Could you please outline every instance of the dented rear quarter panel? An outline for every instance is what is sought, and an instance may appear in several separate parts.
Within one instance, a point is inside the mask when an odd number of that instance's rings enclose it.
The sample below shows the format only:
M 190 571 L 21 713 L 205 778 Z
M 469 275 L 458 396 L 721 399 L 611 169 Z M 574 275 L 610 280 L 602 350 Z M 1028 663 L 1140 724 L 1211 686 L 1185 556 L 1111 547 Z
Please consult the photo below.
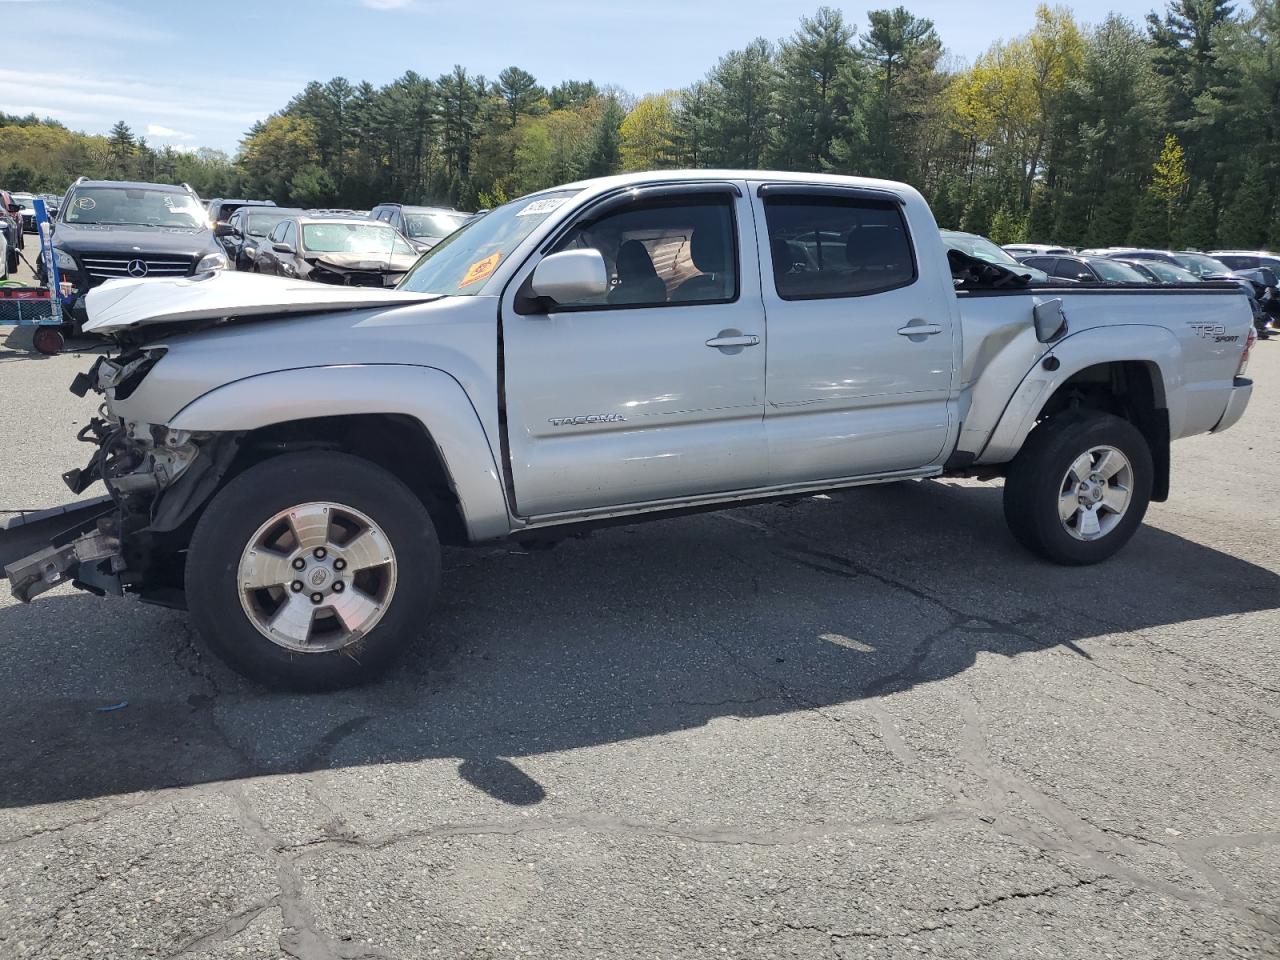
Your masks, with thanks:
M 963 423 L 958 449 L 979 455 L 979 464 L 1005 463 L 1017 453 L 1044 405 L 1061 385 L 1086 367 L 1113 362 L 1137 361 L 1149 364 L 1156 374 L 1156 402 L 1168 409 L 1171 439 L 1211 431 L 1224 413 L 1252 318 L 1245 296 L 1233 287 L 1200 290 L 1180 288 L 1106 290 L 1039 289 L 999 296 L 960 296 L 960 306 L 965 342 L 959 405 Z M 1060 297 L 1068 323 L 1067 335 L 1049 346 L 1035 339 L 1031 313 L 1036 302 Z M 1042 362 L 1050 356 L 1060 361 L 1057 370 L 1046 370 Z

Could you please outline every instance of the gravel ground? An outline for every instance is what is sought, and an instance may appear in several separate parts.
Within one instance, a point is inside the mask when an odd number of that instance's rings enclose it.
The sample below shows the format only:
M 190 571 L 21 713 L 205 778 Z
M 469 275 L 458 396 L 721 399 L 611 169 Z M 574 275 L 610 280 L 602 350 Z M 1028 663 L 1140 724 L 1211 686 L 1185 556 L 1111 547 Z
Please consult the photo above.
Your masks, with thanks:
M 130 958 L 707 957 L 1173 958 L 1280 955 L 1280 501 L 1276 496 L 1280 342 L 1256 347 L 1254 407 L 1235 430 L 1175 445 L 1173 494 L 1119 558 L 1096 569 L 1062 569 L 1031 560 L 1004 530 L 998 484 L 923 481 L 612 530 L 538 554 L 505 547 L 447 553 L 443 596 L 428 639 L 380 686 L 313 697 L 266 694 L 213 661 L 177 612 L 60 589 L 25 607 L 0 598 L 0 958 Z M 0 508 L 33 507 L 66 500 L 57 475 L 86 458 L 73 436 L 93 408 L 64 389 L 89 356 L 30 357 L 11 342 L 0 350 Z

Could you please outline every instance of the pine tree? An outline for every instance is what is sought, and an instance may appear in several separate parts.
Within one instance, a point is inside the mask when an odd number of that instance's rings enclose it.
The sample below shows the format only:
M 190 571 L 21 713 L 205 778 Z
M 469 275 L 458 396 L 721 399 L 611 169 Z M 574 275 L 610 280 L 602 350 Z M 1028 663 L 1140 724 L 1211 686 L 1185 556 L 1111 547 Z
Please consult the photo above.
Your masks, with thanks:
M 1137 205 L 1128 242 L 1135 246 L 1162 249 L 1169 248 L 1171 241 L 1171 233 L 1167 202 L 1157 189 L 1149 187 L 1143 193 Z
M 992 199 L 986 190 L 979 190 L 974 192 L 965 208 L 961 221 L 960 229 L 967 232 L 984 236 L 989 233 L 994 216 Z
M 1008 205 L 1003 205 L 991 219 L 988 234 L 990 239 L 997 244 L 1002 245 L 1017 242 L 1024 228 L 1022 220 L 1014 214 Z
M 759 168 L 775 134 L 776 115 L 774 109 L 776 75 L 771 44 L 759 37 L 744 49 L 724 55 L 707 77 L 709 118 L 707 130 L 707 155 L 712 163 L 728 167 L 752 169 Z
M 1032 192 L 1027 224 L 1027 234 L 1030 242 L 1047 243 L 1054 232 L 1054 192 L 1046 186 L 1038 185 Z
M 123 121 L 117 121 L 112 127 L 108 136 L 108 152 L 114 177 L 121 179 L 126 179 L 132 174 L 133 162 L 137 149 L 137 142 L 129 126 Z
M 769 165 L 784 169 L 819 171 L 831 169 L 835 162 L 833 147 L 859 119 L 854 114 L 862 70 L 851 44 L 855 32 L 838 10 L 823 6 L 811 17 L 802 17 L 800 28 L 792 37 L 781 42 L 778 58 L 776 105 L 779 134 L 771 144 Z
M 1262 247 L 1268 238 L 1268 227 L 1270 208 L 1270 199 L 1262 165 L 1255 162 L 1250 167 L 1246 176 L 1223 211 L 1219 225 L 1218 242 L 1225 248 L 1255 249 Z
M 862 57 L 871 65 L 872 94 L 869 105 L 870 173 L 879 177 L 906 177 L 911 126 L 920 105 L 921 77 L 934 71 L 943 47 L 931 20 L 914 16 L 903 6 L 867 12 L 869 30 L 860 37 Z
M 963 206 L 957 196 L 955 183 L 949 178 L 943 178 L 938 184 L 930 203 L 937 223 L 943 229 L 957 229 L 963 214 Z
M 590 178 L 613 174 L 621 170 L 621 145 L 622 139 L 620 128 L 627 115 L 616 98 L 611 96 L 607 100 L 604 111 L 593 135 L 589 142 L 587 152 L 582 164 L 582 176 Z
M 1087 195 L 1082 192 L 1073 191 L 1063 194 L 1056 205 L 1056 213 L 1051 242 L 1074 246 L 1084 246 L 1089 226 L 1090 209 Z
M 552 87 L 548 93 L 548 103 L 551 110 L 569 109 L 582 106 L 599 95 L 599 90 L 593 81 L 571 81 L 563 82 Z
M 503 102 L 505 106 L 504 117 L 509 128 L 514 128 L 520 117 L 537 111 L 541 100 L 546 96 L 545 91 L 538 85 L 535 76 L 516 66 L 510 66 L 501 71 L 494 86 L 494 92 Z
M 1165 202 L 1170 220 L 1175 218 L 1189 183 L 1185 152 L 1175 135 L 1167 134 L 1160 154 L 1153 166 L 1154 172 L 1151 183 L 1151 189 Z
M 708 141 L 711 118 L 710 102 L 711 98 L 710 85 L 707 81 L 699 81 L 679 92 L 674 121 L 673 147 L 680 166 L 693 168 L 710 166 Z
M 1213 249 L 1215 244 L 1216 232 L 1214 201 L 1207 182 L 1202 182 L 1194 192 L 1180 225 L 1179 245 L 1186 248 L 1203 251 Z
M 1270 228 L 1267 238 L 1266 249 L 1273 251 L 1280 251 L 1280 207 L 1273 212 L 1270 222 Z
M 1135 196 L 1133 186 L 1126 181 L 1116 180 L 1109 184 L 1103 192 L 1099 203 L 1090 222 L 1086 237 L 1086 244 L 1090 247 L 1105 247 L 1121 245 L 1126 242 L 1132 232 L 1135 213 Z

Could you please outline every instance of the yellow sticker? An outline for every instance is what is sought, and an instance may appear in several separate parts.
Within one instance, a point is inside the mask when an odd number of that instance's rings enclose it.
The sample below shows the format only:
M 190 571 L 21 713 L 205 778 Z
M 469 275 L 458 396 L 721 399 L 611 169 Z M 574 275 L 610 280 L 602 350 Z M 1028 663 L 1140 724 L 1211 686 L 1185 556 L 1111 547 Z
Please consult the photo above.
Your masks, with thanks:
M 458 286 L 462 287 L 486 279 L 494 272 L 502 256 L 500 251 L 472 264 L 468 269 L 464 277 Z

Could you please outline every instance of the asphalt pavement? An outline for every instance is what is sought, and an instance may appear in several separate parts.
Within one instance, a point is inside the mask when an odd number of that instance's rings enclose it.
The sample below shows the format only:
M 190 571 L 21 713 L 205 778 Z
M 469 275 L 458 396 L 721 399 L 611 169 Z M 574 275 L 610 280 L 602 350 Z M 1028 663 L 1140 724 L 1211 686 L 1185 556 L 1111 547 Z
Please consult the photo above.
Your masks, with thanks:
M 1280 352 L 1276 341 L 1255 348 L 1253 406 L 1236 429 L 1175 445 L 1173 490 L 1121 556 L 1098 568 L 1063 569 L 1030 558 L 1003 526 L 999 484 L 922 481 L 608 530 L 539 553 L 506 546 L 448 552 L 441 601 L 426 638 L 382 684 L 322 697 L 269 694 L 213 661 L 179 612 L 58 588 L 28 607 L 0 598 L 0 957 L 10 960 L 137 958 L 700 957 L 1190 958 L 1280 956 Z M 0 348 L 0 509 L 35 508 L 69 500 L 58 476 L 88 457 L 73 436 L 94 408 L 65 389 L 90 354 L 32 357 L 11 340 Z

